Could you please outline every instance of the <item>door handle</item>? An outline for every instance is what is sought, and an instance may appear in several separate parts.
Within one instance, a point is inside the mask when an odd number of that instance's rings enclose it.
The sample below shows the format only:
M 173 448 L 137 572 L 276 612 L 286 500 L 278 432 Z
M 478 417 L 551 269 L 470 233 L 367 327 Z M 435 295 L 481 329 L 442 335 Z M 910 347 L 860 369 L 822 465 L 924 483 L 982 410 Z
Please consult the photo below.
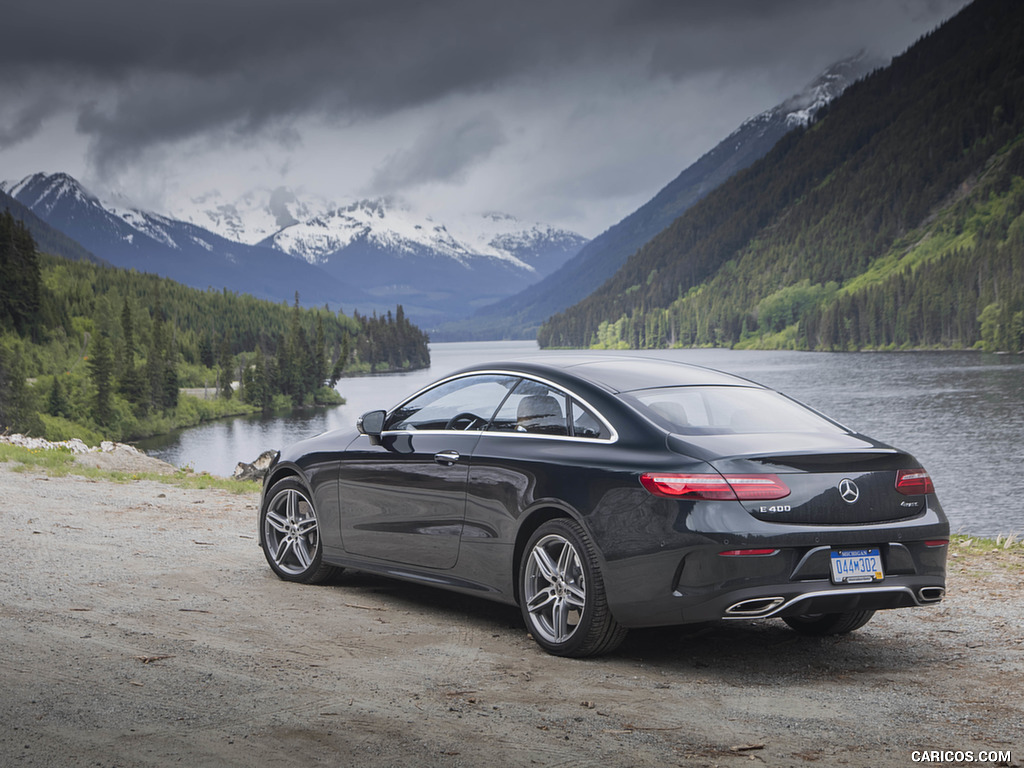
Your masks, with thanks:
M 434 457 L 435 462 L 443 466 L 453 466 L 461 458 L 459 452 L 452 450 L 447 450 L 435 454 Z

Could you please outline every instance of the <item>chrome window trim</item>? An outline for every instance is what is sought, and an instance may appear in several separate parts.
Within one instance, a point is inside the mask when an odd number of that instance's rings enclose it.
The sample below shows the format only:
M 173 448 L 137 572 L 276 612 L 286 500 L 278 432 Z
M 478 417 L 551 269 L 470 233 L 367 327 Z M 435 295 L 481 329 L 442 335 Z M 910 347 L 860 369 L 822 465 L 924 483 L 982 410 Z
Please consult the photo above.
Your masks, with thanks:
M 491 431 L 478 429 L 470 430 L 383 430 L 381 435 L 408 434 L 471 434 L 520 438 L 555 440 L 568 440 L 574 442 L 585 442 L 605 445 L 617 442 L 618 432 L 599 410 L 593 406 L 585 399 L 566 387 L 536 375 L 501 369 L 489 369 L 452 375 L 436 381 L 412 394 L 388 410 L 386 420 L 396 410 L 425 392 L 454 380 L 476 376 L 495 375 L 508 376 L 537 382 L 565 394 L 585 407 L 598 418 L 609 434 L 609 438 L 596 438 L 565 435 L 549 435 L 536 433 Z

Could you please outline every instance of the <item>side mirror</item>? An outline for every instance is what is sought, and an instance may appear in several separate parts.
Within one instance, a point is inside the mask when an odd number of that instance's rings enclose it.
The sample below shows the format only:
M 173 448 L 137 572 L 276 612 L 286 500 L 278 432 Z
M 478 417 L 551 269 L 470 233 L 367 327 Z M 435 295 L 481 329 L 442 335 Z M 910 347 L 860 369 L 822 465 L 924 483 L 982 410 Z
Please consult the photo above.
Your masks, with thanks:
M 358 431 L 363 434 L 373 437 L 379 437 L 382 433 L 386 415 L 386 411 L 382 410 L 367 411 L 357 420 L 356 425 Z

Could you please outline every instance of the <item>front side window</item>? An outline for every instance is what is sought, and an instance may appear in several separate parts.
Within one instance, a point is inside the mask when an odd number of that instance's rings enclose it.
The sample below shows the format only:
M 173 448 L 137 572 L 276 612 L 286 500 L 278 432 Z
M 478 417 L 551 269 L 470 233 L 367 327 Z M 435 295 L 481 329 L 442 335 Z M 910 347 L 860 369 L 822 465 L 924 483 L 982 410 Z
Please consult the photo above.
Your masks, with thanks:
M 476 376 L 467 376 L 442 383 L 418 395 L 400 406 L 391 413 L 385 425 L 385 430 L 391 431 L 412 430 L 481 430 L 490 420 L 495 411 L 518 380 L 518 377 L 488 374 Z

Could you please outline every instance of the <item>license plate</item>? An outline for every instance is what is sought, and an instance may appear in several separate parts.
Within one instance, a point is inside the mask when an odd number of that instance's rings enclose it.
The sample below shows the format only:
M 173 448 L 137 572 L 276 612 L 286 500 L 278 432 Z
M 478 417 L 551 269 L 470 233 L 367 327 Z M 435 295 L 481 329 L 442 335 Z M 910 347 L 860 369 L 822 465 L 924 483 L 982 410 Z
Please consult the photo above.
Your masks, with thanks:
M 840 584 L 872 582 L 882 581 L 884 577 L 879 548 L 874 548 L 850 550 L 831 550 L 831 573 L 833 583 Z

